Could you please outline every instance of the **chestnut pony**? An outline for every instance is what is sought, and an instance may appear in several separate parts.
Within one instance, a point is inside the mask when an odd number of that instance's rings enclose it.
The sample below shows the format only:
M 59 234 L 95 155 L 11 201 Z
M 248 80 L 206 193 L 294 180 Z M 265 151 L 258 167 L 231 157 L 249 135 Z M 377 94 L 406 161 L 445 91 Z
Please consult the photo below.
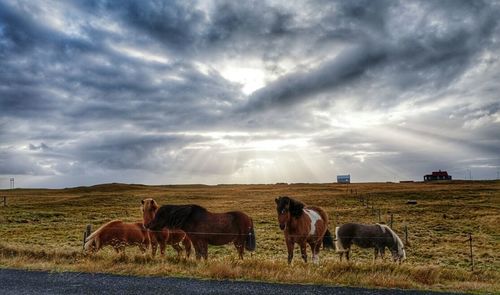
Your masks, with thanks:
M 117 253 L 124 252 L 126 246 L 135 245 L 139 246 L 140 249 L 144 254 L 150 243 L 148 232 L 146 228 L 144 228 L 143 223 L 126 223 L 119 220 L 114 220 L 105 224 L 91 234 L 86 240 L 84 247 L 86 251 L 98 252 L 102 247 L 109 245 L 113 247 Z
M 198 205 L 164 205 L 159 208 L 154 219 L 145 226 L 151 230 L 159 230 L 165 227 L 172 229 L 181 229 L 185 231 L 192 242 L 195 250 L 197 260 L 202 257 L 206 260 L 208 257 L 208 244 L 213 245 L 222 245 L 230 243 L 234 244 L 238 252 L 240 259 L 243 259 L 244 250 L 255 251 L 255 234 L 252 219 L 244 213 L 239 211 L 234 211 L 223 213 L 213 213 Z
M 280 229 L 284 230 L 285 240 L 288 251 L 288 263 L 290 264 L 293 258 L 294 247 L 296 242 L 300 246 L 301 254 L 304 261 L 307 262 L 306 243 L 310 245 L 312 252 L 312 258 L 314 263 L 319 263 L 319 253 L 322 242 L 324 248 L 334 248 L 333 241 L 331 234 L 328 229 L 328 217 L 324 210 L 318 207 L 311 206 L 307 206 L 303 203 L 287 196 L 283 196 L 275 199 Z
M 150 238 L 151 239 L 152 255 L 155 256 L 158 243 L 160 247 L 160 251 L 161 255 L 164 255 L 165 249 L 167 244 L 171 245 L 177 252 L 179 258 L 180 257 L 183 249 L 180 245 L 181 241 L 184 246 L 186 257 L 189 257 L 191 253 L 191 241 L 187 236 L 185 232 L 179 229 L 171 229 L 163 228 L 156 231 L 149 230 Z M 143 224 L 149 224 L 153 220 L 159 207 L 157 203 L 152 198 L 148 198 L 141 201 L 141 208 L 143 215 Z

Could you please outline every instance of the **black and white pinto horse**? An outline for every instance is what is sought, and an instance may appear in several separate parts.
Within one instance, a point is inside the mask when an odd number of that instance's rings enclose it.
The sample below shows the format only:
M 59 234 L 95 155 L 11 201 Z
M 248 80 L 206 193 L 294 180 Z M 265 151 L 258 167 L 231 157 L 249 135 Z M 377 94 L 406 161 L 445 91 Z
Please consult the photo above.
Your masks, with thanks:
M 341 261 L 344 254 L 349 261 L 349 253 L 351 245 L 354 244 L 362 248 L 374 248 L 374 260 L 380 255 L 383 260 L 386 246 L 391 252 L 393 261 L 399 261 L 399 263 L 406 259 L 406 253 L 404 247 L 404 245 L 399 237 L 389 226 L 382 224 L 375 224 L 371 225 L 352 223 L 348 223 L 336 228 L 335 232 L 336 236 L 335 244 L 337 253 L 340 253 L 340 257 Z

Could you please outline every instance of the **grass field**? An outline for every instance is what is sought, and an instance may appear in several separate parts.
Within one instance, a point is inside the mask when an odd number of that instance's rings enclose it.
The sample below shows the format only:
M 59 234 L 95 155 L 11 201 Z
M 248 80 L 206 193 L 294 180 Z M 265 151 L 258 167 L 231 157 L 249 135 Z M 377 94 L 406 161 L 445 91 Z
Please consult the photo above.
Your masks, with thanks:
M 173 276 L 282 282 L 343 285 L 370 287 L 389 287 L 486 293 L 500 293 L 500 181 L 484 181 L 464 182 L 454 181 L 441 183 L 374 183 L 345 185 L 333 184 L 222 185 L 214 186 L 195 185 L 157 186 L 111 184 L 55 190 L 41 189 L 0 190 L 0 196 L 7 196 L 7 207 L 0 207 L 0 267 L 9 267 L 63 271 L 109 272 L 123 274 Z M 82 234 L 87 224 L 92 224 L 94 229 L 112 219 L 136 221 L 141 219 L 140 200 L 151 196 L 160 204 L 197 203 L 215 212 L 242 210 L 254 218 L 257 240 L 257 250 L 251 255 L 247 252 L 243 261 L 238 260 L 233 245 L 209 248 L 209 261 L 197 262 L 194 258 L 177 260 L 172 248 L 168 248 L 167 258 L 144 256 L 135 248 L 128 248 L 126 255 L 118 256 L 110 249 L 103 250 L 95 256 L 87 256 L 82 253 Z M 274 198 L 281 195 L 288 195 L 309 204 L 323 207 L 330 216 L 330 227 L 347 222 L 373 223 L 378 221 L 378 208 L 383 222 L 388 222 L 390 211 L 394 217 L 393 227 L 402 238 L 404 225 L 408 225 L 409 243 L 406 247 L 408 259 L 401 265 L 392 263 L 387 256 L 385 261 L 372 263 L 373 251 L 353 247 L 351 263 L 341 262 L 333 251 L 321 251 L 319 265 L 302 263 L 297 249 L 292 266 L 287 265 L 287 255 L 283 235 L 278 226 Z M 470 267 L 468 232 L 473 232 L 474 272 Z M 368 208 L 359 201 L 359 196 L 369 196 L 370 204 Z M 406 205 L 408 199 L 417 200 L 417 205 Z

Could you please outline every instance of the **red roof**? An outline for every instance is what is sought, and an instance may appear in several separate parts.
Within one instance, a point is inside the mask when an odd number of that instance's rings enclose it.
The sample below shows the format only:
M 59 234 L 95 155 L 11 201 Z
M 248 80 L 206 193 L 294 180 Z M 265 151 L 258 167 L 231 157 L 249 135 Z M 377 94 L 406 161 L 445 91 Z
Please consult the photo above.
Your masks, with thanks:
M 438 172 L 432 172 L 432 176 L 443 176 L 447 177 L 448 175 L 447 171 L 443 171 L 439 170 Z

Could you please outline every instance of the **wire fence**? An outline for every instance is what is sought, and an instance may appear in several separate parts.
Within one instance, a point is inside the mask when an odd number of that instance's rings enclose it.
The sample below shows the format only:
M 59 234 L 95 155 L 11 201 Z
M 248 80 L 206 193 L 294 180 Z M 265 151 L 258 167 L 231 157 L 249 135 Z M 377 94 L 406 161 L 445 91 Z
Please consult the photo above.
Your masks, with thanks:
M 365 194 L 367 195 L 360 194 L 358 195 L 357 189 L 351 189 L 350 192 L 351 195 L 355 195 L 355 197 L 359 202 L 364 207 L 371 211 L 371 214 L 377 216 L 379 223 L 383 222 L 381 217 L 382 209 L 375 207 L 375 203 L 374 198 L 372 194 Z M 468 237 L 464 242 L 468 244 L 469 252 L 470 265 L 471 271 L 474 271 L 475 262 L 474 261 L 473 240 L 473 236 L 472 232 L 468 232 L 470 233 L 466 233 Z M 392 229 L 394 225 L 394 213 L 387 210 L 385 223 Z M 409 232 L 408 225 L 405 221 L 403 226 L 404 236 L 404 246 L 410 245 L 409 240 Z M 415 200 L 409 200 L 405 203 L 408 205 L 416 205 L 419 203 Z M 336 220 L 338 223 L 338 214 Z

